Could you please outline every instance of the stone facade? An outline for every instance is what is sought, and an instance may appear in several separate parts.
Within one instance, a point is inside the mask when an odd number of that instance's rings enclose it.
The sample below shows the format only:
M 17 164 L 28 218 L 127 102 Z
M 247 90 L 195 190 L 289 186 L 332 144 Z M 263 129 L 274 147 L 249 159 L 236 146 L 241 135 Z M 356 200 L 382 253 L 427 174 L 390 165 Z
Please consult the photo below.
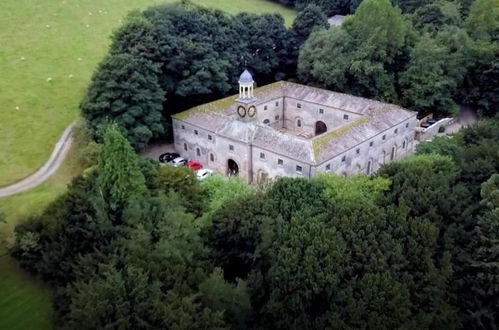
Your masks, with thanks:
M 280 82 L 253 89 L 253 80 L 247 70 L 240 78 L 239 96 L 233 96 L 193 108 L 173 116 L 175 148 L 182 156 L 200 162 L 205 166 L 221 173 L 240 176 L 250 183 L 257 183 L 283 176 L 300 177 L 310 177 L 322 172 L 332 172 L 340 175 L 371 174 L 384 164 L 412 153 L 417 114 L 398 106 L 287 82 Z

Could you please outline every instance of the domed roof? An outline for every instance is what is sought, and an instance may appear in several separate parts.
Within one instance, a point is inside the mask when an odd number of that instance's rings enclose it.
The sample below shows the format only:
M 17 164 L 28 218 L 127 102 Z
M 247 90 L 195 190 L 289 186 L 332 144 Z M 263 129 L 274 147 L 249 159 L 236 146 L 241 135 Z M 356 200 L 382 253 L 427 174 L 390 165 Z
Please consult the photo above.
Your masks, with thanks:
M 252 76 L 248 70 L 244 70 L 244 71 L 241 75 L 239 79 L 239 83 L 253 83 L 254 81 Z

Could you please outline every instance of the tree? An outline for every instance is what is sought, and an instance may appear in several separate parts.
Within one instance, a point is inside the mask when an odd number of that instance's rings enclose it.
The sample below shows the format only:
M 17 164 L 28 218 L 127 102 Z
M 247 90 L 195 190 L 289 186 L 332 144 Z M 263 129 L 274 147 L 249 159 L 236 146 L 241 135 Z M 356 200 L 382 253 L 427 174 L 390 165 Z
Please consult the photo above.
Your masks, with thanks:
M 319 31 L 314 32 L 305 44 L 300 54 L 298 69 L 299 76 L 306 82 L 369 98 L 375 98 L 387 101 L 394 101 L 398 98 L 397 91 L 397 73 L 403 70 L 412 38 L 412 30 L 401 14 L 399 9 L 395 8 L 387 0 L 380 1 L 368 0 L 361 4 L 354 15 L 339 28 L 331 29 L 327 32 Z
M 179 167 L 165 166 L 159 168 L 156 172 L 152 180 L 153 181 L 152 186 L 154 189 L 158 189 L 166 193 L 170 191 L 176 192 L 182 196 L 182 202 L 187 211 L 201 216 L 203 205 L 203 192 L 198 180 L 197 180 L 194 172 L 186 167 Z
M 465 23 L 465 26 L 470 35 L 474 40 L 491 41 L 499 42 L 499 1 L 495 0 L 476 0 L 472 5 L 468 16 Z
M 424 6 L 417 8 L 415 12 L 410 16 L 415 27 L 422 31 L 426 31 L 432 33 L 451 27 L 460 27 L 462 24 L 462 19 L 458 4 L 454 2 L 443 0 L 432 2 Z
M 151 139 L 159 137 L 164 131 L 161 121 L 162 104 L 165 93 L 160 87 L 158 82 L 159 66 L 146 59 L 126 54 L 110 55 L 101 63 L 93 77 L 87 92 L 80 106 L 83 115 L 95 132 L 111 121 L 117 122 L 126 137 L 137 150 L 143 149 Z
M 327 19 L 327 17 L 321 9 L 321 8 L 314 4 L 309 4 L 304 9 L 299 12 L 293 23 L 291 30 L 294 40 L 294 45 L 295 49 L 298 49 L 300 45 L 304 43 L 309 36 L 313 29 L 318 28 L 328 28 L 329 26 Z
M 204 209 L 206 210 L 206 214 L 212 214 L 221 209 L 235 200 L 254 193 L 252 187 L 247 185 L 243 180 L 237 177 L 224 178 L 218 175 L 214 175 L 200 182 L 203 190 L 204 196 L 206 196 Z
M 270 223 L 272 219 L 279 215 L 273 209 L 272 204 L 261 194 L 253 194 L 243 196 L 226 204 L 213 214 L 211 224 L 206 230 L 204 236 L 206 245 L 210 250 L 210 257 L 212 258 L 214 265 L 223 269 L 225 279 L 231 282 L 235 282 L 237 278 L 246 279 L 255 262 L 256 258 L 255 254 L 258 245 L 261 240 L 261 231 L 265 222 Z
M 471 60 L 468 71 L 462 87 L 464 95 L 463 99 L 479 111 L 483 115 L 492 117 L 497 115 L 497 107 L 499 104 L 499 14 L 499 2 L 495 0 L 477 0 L 472 4 L 468 18 L 465 22 L 465 26 L 473 41 L 470 45 Z
M 429 154 L 437 154 L 443 156 L 448 156 L 452 158 L 456 164 L 460 164 L 463 150 L 462 146 L 458 144 L 455 138 L 437 137 L 428 142 L 424 142 L 420 143 L 416 146 L 416 155 Z
M 434 113 L 438 116 L 450 115 L 456 112 L 457 107 L 452 98 L 453 91 L 460 82 L 459 77 L 455 77 L 451 76 L 447 69 L 450 55 L 448 49 L 443 45 L 428 35 L 424 35 L 416 44 L 411 52 L 407 70 L 401 75 L 401 83 L 404 87 L 405 104 L 422 114 Z
M 98 166 L 98 179 L 99 187 L 104 198 L 108 202 L 111 209 L 115 211 L 123 208 L 129 198 L 146 192 L 145 179 L 139 167 L 138 158 L 127 140 L 121 134 L 117 125 L 113 124 L 106 128 L 104 135 L 104 143 Z
M 353 46 L 352 41 L 345 29 L 337 28 L 326 30 L 318 30 L 312 33 L 300 50 L 298 65 L 298 74 L 299 78 L 303 83 L 322 86 L 322 87 L 346 92 L 350 90 L 350 85 L 348 72 L 350 64 L 349 55 Z

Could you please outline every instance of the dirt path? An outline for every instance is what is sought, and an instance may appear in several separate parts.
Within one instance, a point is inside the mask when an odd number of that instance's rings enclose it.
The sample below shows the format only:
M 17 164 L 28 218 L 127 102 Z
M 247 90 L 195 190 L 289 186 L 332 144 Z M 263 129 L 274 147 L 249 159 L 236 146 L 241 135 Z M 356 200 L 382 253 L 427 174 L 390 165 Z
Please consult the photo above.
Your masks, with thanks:
M 66 128 L 61 137 L 57 142 L 51 155 L 47 162 L 35 172 L 21 181 L 5 187 L 0 188 L 0 198 L 12 195 L 31 189 L 46 181 L 50 176 L 56 172 L 63 162 L 70 148 L 72 142 L 71 133 L 75 123 L 74 121 Z

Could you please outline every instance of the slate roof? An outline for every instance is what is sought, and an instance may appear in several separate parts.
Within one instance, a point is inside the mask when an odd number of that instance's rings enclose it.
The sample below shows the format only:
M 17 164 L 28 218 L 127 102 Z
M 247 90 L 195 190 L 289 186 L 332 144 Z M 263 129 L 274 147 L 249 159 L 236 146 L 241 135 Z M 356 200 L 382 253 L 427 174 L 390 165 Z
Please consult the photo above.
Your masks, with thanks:
M 346 18 L 346 16 L 340 15 L 335 15 L 333 16 L 328 18 L 328 21 L 329 25 L 334 27 L 342 25 L 342 24 Z
M 198 106 L 173 116 L 177 120 L 192 124 L 225 137 L 254 145 L 279 154 L 311 164 L 319 164 L 336 156 L 364 141 L 369 139 L 394 126 L 416 115 L 416 113 L 402 108 L 396 105 L 384 103 L 377 101 L 289 82 L 282 81 L 256 88 L 254 91 L 256 106 L 282 96 L 315 103 L 362 115 L 361 117 L 346 125 L 310 139 L 279 131 L 258 121 L 246 122 L 239 120 L 236 115 L 236 95 Z

